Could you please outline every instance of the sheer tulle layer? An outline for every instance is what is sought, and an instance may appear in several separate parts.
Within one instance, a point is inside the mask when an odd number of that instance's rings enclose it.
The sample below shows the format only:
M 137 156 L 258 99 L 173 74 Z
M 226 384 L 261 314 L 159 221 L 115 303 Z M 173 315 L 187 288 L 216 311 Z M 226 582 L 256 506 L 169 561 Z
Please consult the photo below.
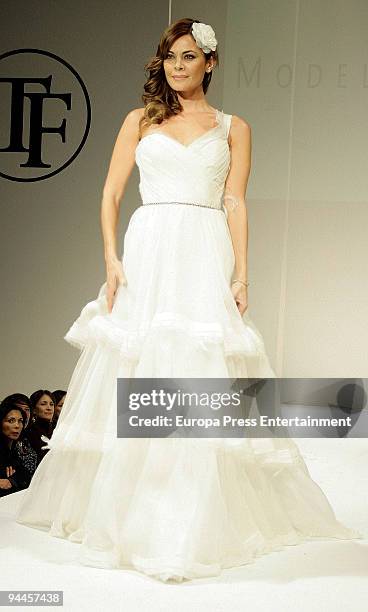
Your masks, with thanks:
M 183 375 L 196 377 L 199 371 L 210 378 L 216 373 L 219 378 L 244 378 L 240 375 L 249 372 L 253 375 L 260 371 L 267 375 L 268 362 L 258 357 L 251 360 L 238 357 L 224 358 L 220 346 L 210 352 L 190 343 L 184 336 L 171 335 L 168 339 L 167 335 L 154 339 L 146 345 L 138 365 L 127 365 L 121 358 L 119 350 L 100 345 L 93 341 L 88 342 L 80 356 L 69 385 L 67 394 L 57 426 L 49 443 L 48 448 L 89 450 L 96 451 L 108 450 L 117 438 L 117 378 L 148 377 L 164 377 L 182 378 Z M 245 416 L 242 404 L 239 408 L 233 407 L 232 416 Z M 229 377 L 229 371 L 239 375 Z
M 259 556 L 288 544 L 297 544 L 305 539 L 322 538 L 352 539 L 361 535 L 339 523 L 321 488 L 311 479 L 295 441 L 288 439 L 177 439 L 116 439 L 116 374 L 124 369 L 119 360 L 119 352 L 89 343 L 82 353 L 73 375 L 58 426 L 49 443 L 50 450 L 41 463 L 19 506 L 17 522 L 49 531 L 50 535 L 81 543 L 79 561 L 84 564 L 107 568 L 130 567 L 162 580 L 190 578 L 218 575 L 223 568 L 249 563 Z
M 336 520 L 331 506 L 318 486 L 310 477 L 303 460 L 290 440 L 276 440 L 272 449 L 258 440 L 248 441 L 240 447 L 227 448 L 211 446 L 207 440 L 173 439 L 151 440 L 117 440 L 105 453 L 71 450 L 51 450 L 44 459 L 43 469 L 37 471 L 31 485 L 33 494 L 26 496 L 17 521 L 50 531 L 50 535 L 81 543 L 78 562 L 96 567 L 115 568 L 131 567 L 162 580 L 178 580 L 217 575 L 224 568 L 249 563 L 261 555 L 286 545 L 295 545 L 306 539 L 325 538 L 351 539 L 361 537 L 358 533 L 345 527 Z

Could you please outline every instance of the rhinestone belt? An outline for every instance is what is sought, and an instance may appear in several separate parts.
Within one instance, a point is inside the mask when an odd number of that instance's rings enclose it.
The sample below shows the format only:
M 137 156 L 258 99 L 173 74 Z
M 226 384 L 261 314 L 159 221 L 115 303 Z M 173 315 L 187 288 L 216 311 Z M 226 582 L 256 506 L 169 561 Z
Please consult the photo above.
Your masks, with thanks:
M 142 205 L 148 205 L 169 204 L 180 204 L 197 206 L 209 208 L 213 210 L 219 210 L 223 212 L 223 209 L 214 207 L 208 204 L 199 203 L 195 202 L 182 202 L 170 201 L 168 202 L 143 202 Z

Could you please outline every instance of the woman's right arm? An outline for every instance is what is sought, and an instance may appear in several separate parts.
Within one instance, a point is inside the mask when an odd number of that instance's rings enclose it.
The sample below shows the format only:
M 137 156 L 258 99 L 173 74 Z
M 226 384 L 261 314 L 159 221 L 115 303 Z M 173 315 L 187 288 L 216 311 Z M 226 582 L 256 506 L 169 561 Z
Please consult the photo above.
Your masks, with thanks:
M 140 108 L 132 110 L 128 113 L 121 127 L 116 140 L 103 190 L 101 209 L 101 226 L 103 237 L 107 279 L 107 299 L 108 311 L 111 312 L 116 292 L 119 284 L 126 284 L 126 280 L 122 265 L 117 253 L 116 233 L 119 217 L 120 204 L 135 163 L 135 150 L 138 143 L 138 124 L 145 109 Z

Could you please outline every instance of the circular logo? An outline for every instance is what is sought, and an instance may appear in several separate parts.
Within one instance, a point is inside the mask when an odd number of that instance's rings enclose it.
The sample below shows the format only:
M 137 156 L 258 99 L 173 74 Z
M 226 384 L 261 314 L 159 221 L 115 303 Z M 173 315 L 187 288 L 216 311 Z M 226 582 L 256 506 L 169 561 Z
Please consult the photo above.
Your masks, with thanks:
M 71 164 L 83 148 L 89 132 L 91 121 L 91 105 L 86 87 L 77 71 L 66 61 L 51 52 L 37 49 L 19 49 L 0 54 L 0 115 L 2 123 L 0 131 L 0 176 L 13 181 L 26 182 L 39 181 L 55 175 Z

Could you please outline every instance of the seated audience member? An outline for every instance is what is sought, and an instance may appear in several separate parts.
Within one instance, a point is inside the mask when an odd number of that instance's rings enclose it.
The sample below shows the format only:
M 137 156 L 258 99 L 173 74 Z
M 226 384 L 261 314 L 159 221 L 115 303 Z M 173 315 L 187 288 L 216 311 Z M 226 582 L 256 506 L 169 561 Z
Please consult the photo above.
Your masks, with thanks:
M 16 443 L 24 426 L 26 419 L 26 414 L 21 408 L 7 404 L 0 404 L 0 498 L 17 491 L 27 488 L 29 484 L 31 476 L 23 467 L 15 450 Z
M 63 406 L 66 394 L 66 391 L 62 390 L 57 390 L 52 393 L 54 397 L 55 401 L 55 408 L 53 420 L 54 424 L 54 429 L 56 425 L 61 411 Z
M 27 436 L 31 445 L 36 451 L 39 463 L 48 451 L 48 449 L 41 449 L 47 443 L 41 439 L 42 435 L 49 439 L 51 438 L 53 429 L 53 420 L 55 401 L 51 392 L 47 390 L 37 390 L 30 396 L 30 400 L 32 411 L 32 416 L 31 423 L 28 429 Z
M 24 469 L 28 471 L 31 477 L 32 477 L 36 469 L 38 463 L 38 459 L 36 451 L 33 448 L 28 438 L 28 431 L 31 421 L 31 404 L 29 398 L 25 395 L 20 393 L 16 393 L 6 397 L 2 402 L 2 405 L 10 405 L 21 408 L 26 414 L 26 421 L 15 447 L 15 451 L 18 453 L 19 459 Z

